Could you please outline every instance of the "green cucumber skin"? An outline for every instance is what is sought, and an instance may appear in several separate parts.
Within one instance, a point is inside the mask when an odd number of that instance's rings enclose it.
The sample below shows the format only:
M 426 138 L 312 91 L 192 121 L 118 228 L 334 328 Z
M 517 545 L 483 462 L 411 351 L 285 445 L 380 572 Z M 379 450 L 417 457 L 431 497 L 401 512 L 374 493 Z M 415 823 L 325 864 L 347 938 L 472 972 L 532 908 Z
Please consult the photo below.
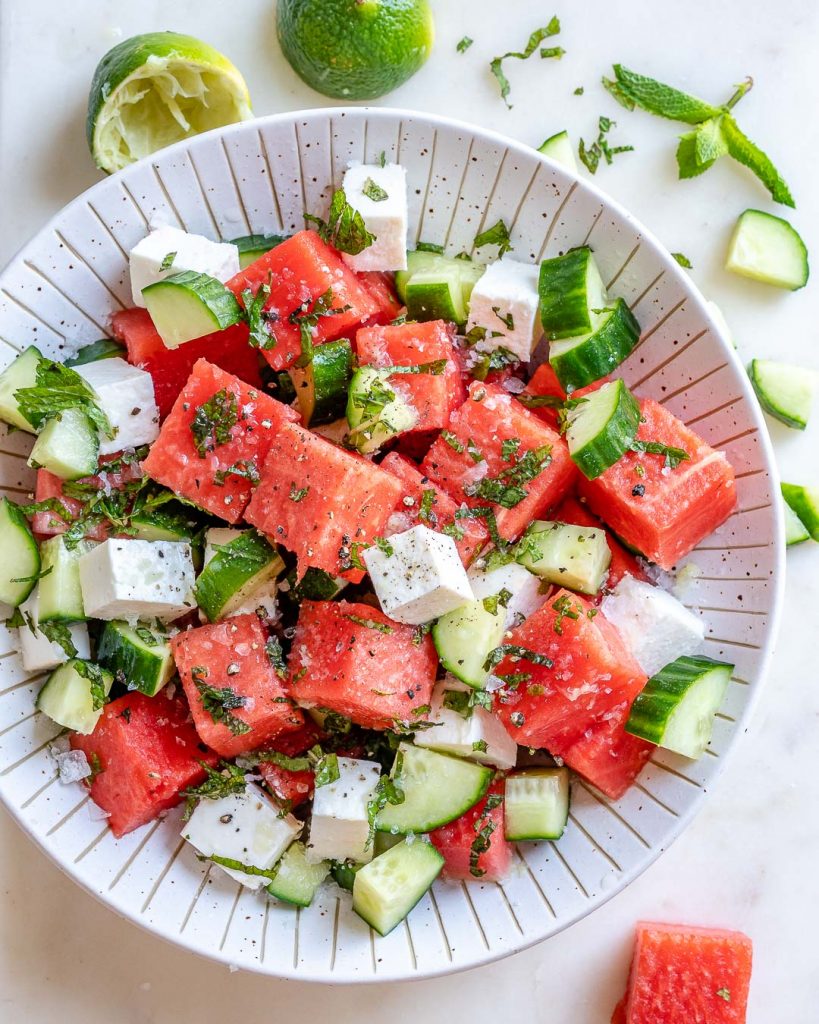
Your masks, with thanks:
M 797 367 L 784 367 L 780 364 L 773 364 L 776 368 L 787 371 L 792 370 L 794 374 L 800 377 L 796 387 L 801 383 L 804 388 L 803 394 L 796 397 L 796 403 L 803 408 L 797 409 L 794 404 L 788 402 L 788 396 L 776 395 L 770 387 L 770 382 L 765 379 L 766 367 L 771 365 L 769 361 L 754 359 L 748 365 L 748 374 L 758 401 L 766 413 L 793 429 L 805 430 L 807 425 L 812 395 L 811 383 L 806 379 L 805 372 Z
M 64 364 L 68 367 L 73 367 L 115 357 L 127 358 L 127 351 L 125 346 L 118 342 L 111 339 L 101 339 L 79 349 L 75 356 L 66 359 Z
M 630 392 L 622 381 L 618 380 L 603 387 L 617 386 L 619 392 L 617 404 L 603 431 L 578 450 L 570 451 L 571 459 L 588 480 L 596 479 L 623 456 L 636 437 L 640 422 L 640 408 L 636 399 Z
M 278 235 L 251 234 L 246 236 L 242 236 L 229 240 L 230 244 L 236 245 L 239 252 L 240 269 L 244 269 L 286 240 L 290 236 Z
M 23 603 L 30 595 L 36 584 L 36 578 L 41 569 L 41 560 L 39 548 L 25 517 L 16 505 L 4 497 L 0 501 L 0 535 L 3 539 L 2 543 L 5 571 L 9 573 L 9 578 L 0 578 L 0 602 L 16 607 Z M 16 553 L 12 545 L 19 545 L 21 558 L 12 558 Z M 15 584 L 12 579 L 22 579 L 29 578 Z
M 185 271 L 169 276 L 143 289 L 143 297 L 151 313 L 151 301 L 156 297 L 179 290 L 195 298 L 212 321 L 214 332 L 225 329 L 239 322 L 242 318 L 242 310 L 235 296 L 223 283 L 208 275 L 190 271 Z
M 197 579 L 194 590 L 198 606 L 210 622 L 217 622 L 223 610 L 237 591 L 279 556 L 266 539 L 254 530 L 248 530 L 216 552 L 214 556 Z
M 44 356 L 35 346 L 28 346 L 0 375 L 0 419 L 16 428 L 32 434 L 38 433 L 34 427 L 19 411 L 19 404 L 15 396 L 17 390 L 35 386 L 37 369 Z
M 811 539 L 809 532 L 797 515 L 784 499 L 783 496 L 782 502 L 785 524 L 785 530 L 786 546 L 790 547 Z
M 640 337 L 640 326 L 624 299 L 616 298 L 612 315 L 605 319 L 598 329 L 576 345 L 558 354 L 550 353 L 549 361 L 564 389 L 568 392 L 587 386 L 605 377 L 617 368 L 633 351 Z
M 550 341 L 586 334 L 593 329 L 587 286 L 587 276 L 589 264 L 594 258 L 589 248 L 584 246 L 570 251 L 561 256 L 545 260 L 541 263 L 539 277 L 540 314 L 544 332 Z
M 819 541 L 819 488 L 808 488 L 803 486 L 786 483 L 781 483 L 781 490 L 784 499 L 802 523 L 814 541 Z
M 730 243 L 725 266 L 726 270 L 772 286 L 794 291 L 802 288 L 807 284 L 810 272 L 807 247 L 796 229 L 785 219 L 766 212 L 754 209 L 746 209 L 738 218 Z M 787 239 L 786 244 L 791 250 L 787 255 L 794 267 L 798 264 L 798 274 L 787 275 L 782 272 L 782 265 L 773 266 L 774 261 L 770 259 L 771 242 L 779 243 L 781 257 L 783 239 Z M 760 233 L 765 233 L 768 245 L 767 266 L 760 266 Z M 751 246 L 751 252 L 742 253 L 743 243 L 749 236 L 753 236 L 756 244 Z M 751 261 L 742 262 L 743 255 L 754 257 Z
M 353 372 L 353 361 L 351 344 L 346 338 L 317 346 L 310 366 L 304 369 L 294 367 L 288 371 L 303 420 L 309 426 L 326 425 L 344 416 Z
M 479 599 L 457 608 L 438 619 L 432 629 L 432 637 L 441 663 L 446 670 L 470 687 L 480 690 L 484 687 L 488 673 L 482 666 L 490 652 L 502 642 L 504 631 L 504 617 L 502 608 L 494 613 L 489 612 Z
M 71 549 L 66 548 L 62 535 L 47 538 L 41 545 L 41 561 L 43 571 L 50 570 L 40 581 L 38 597 L 39 611 L 38 616 L 41 623 L 56 621 L 67 623 L 85 621 L 86 617 L 84 609 L 79 574 L 79 559 L 92 548 L 92 543 L 84 540 Z
M 168 645 L 161 637 L 157 637 L 161 642 L 154 648 L 146 647 L 131 631 L 127 623 L 120 620 L 114 620 L 106 624 L 99 642 L 97 656 L 99 663 L 115 676 L 121 675 L 127 685 L 149 696 L 155 696 L 169 681 L 175 671 L 174 662 Z
M 406 302 L 408 319 L 420 322 L 442 320 L 462 326 L 467 320 L 466 306 L 463 299 L 463 290 L 460 275 L 452 273 L 447 280 L 443 276 L 434 279 L 431 273 L 412 275 L 406 287 Z M 419 276 L 426 279 L 419 282 Z

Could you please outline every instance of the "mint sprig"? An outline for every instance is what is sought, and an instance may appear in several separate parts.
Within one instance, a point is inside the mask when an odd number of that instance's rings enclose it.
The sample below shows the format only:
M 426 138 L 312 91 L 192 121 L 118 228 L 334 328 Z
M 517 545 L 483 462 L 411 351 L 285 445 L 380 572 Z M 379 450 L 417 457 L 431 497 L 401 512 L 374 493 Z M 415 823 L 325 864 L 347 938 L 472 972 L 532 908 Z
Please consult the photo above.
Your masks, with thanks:
M 795 203 L 787 185 L 768 156 L 742 132 L 732 112 L 733 108 L 754 85 L 751 77 L 738 85 L 729 100 L 721 106 L 716 106 L 615 63 L 613 79 L 603 77 L 603 85 L 620 104 L 630 111 L 638 107 L 652 114 L 693 126 L 693 130 L 681 135 L 676 155 L 680 179 L 691 178 L 703 173 L 722 157 L 728 155 L 749 169 L 763 184 L 776 202 L 794 208 Z

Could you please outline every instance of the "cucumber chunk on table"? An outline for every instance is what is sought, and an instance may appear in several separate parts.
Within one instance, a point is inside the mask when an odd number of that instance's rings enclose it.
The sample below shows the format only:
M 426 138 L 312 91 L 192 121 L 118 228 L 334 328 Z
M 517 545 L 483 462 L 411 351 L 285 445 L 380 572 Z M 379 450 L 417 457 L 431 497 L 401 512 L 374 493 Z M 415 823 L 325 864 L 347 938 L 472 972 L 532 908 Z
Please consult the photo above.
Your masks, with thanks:
M 801 430 L 805 430 L 810 415 L 815 381 L 811 372 L 799 367 L 771 360 L 753 359 L 748 366 L 748 374 L 757 397 L 764 411 L 788 426 Z
M 813 488 L 787 483 L 782 483 L 781 488 L 784 499 L 807 530 L 813 540 L 819 541 L 819 488 Z
M 801 543 L 810 539 L 810 533 L 797 515 L 784 499 L 783 496 L 782 501 L 784 518 L 786 546 L 790 547 L 796 544 Z
M 568 768 L 532 768 L 516 772 L 506 777 L 504 807 L 505 835 L 508 840 L 555 840 L 561 837 L 568 821 L 570 794 Z
M 809 276 L 808 251 L 801 237 L 787 220 L 762 211 L 749 209 L 740 214 L 731 239 L 725 265 L 725 269 L 743 276 L 785 289 L 796 290 L 805 286 Z
M 387 935 L 406 917 L 432 885 L 444 865 L 444 858 L 429 842 L 421 838 L 404 840 L 359 869 L 353 882 L 353 909 L 381 935 Z
M 578 400 L 578 404 L 568 409 L 568 424 L 566 436 L 570 454 L 575 464 L 588 479 L 595 479 L 624 455 L 636 437 L 640 421 L 640 406 L 623 381 L 619 379 L 605 384 L 597 390 Z
M 34 588 L 41 568 L 41 559 L 39 549 L 26 519 L 17 506 L 4 497 L 0 501 L 0 549 L 3 553 L 2 568 L 0 572 L 0 602 L 16 607 L 25 601 Z

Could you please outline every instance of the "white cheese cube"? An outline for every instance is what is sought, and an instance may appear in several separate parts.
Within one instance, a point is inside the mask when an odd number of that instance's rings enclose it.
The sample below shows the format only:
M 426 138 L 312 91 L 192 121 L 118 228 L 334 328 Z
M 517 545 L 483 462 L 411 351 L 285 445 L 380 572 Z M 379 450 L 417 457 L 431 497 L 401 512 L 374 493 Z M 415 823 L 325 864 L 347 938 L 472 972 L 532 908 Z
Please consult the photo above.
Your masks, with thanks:
M 116 434 L 112 439 L 100 435 L 100 454 L 104 455 L 153 442 L 159 434 L 159 414 L 155 399 L 154 385 L 150 373 L 127 363 L 123 358 L 115 357 L 77 366 L 76 370 L 96 393 L 99 407 L 107 417 Z
M 21 660 L 26 671 L 32 672 L 47 671 L 69 660 L 69 656 L 57 642 L 49 640 L 39 629 L 38 607 L 39 603 L 38 588 L 34 589 L 31 596 L 19 607 L 26 623 L 18 629 Z M 76 656 L 85 659 L 90 658 L 90 647 L 88 630 L 85 623 L 71 623 L 67 628 L 77 652 Z
M 436 685 L 430 703 L 429 721 L 436 723 L 434 727 L 418 731 L 413 742 L 418 746 L 470 759 L 505 770 L 515 766 L 517 757 L 517 743 L 506 731 L 501 722 L 492 714 L 483 708 L 475 707 L 467 717 L 443 705 L 448 686 L 445 680 Z
M 107 620 L 123 618 L 129 621 L 154 617 L 171 620 L 196 607 L 192 592 L 195 577 L 190 545 L 185 542 L 153 541 L 111 537 L 79 558 L 79 573 L 85 611 L 89 617 Z
M 338 760 L 339 780 L 315 788 L 309 838 L 306 847 L 306 857 L 312 864 L 327 859 L 343 860 L 349 859 L 359 863 L 367 863 L 373 856 L 372 844 L 367 848 L 369 832 L 368 807 L 381 774 L 381 767 L 377 762 L 339 756 Z
M 354 271 L 385 271 L 404 270 L 407 266 L 406 252 L 408 215 L 407 208 L 406 169 L 393 163 L 383 166 L 377 165 L 351 164 L 344 177 L 342 186 L 349 204 L 360 213 L 369 232 L 375 236 L 373 243 L 357 255 L 341 254 L 344 260 Z M 382 194 L 386 192 L 386 198 L 371 198 Z
M 188 271 L 202 272 L 224 283 L 240 270 L 238 247 L 232 243 L 215 242 L 203 236 L 192 234 L 172 226 L 162 226 L 153 230 L 130 251 L 129 255 L 132 296 L 135 305 L 144 308 L 143 289 L 172 274 Z M 175 254 L 169 266 L 165 270 L 160 269 L 163 263 L 171 254 Z
M 484 328 L 487 336 L 476 344 L 479 351 L 491 351 L 500 347 L 507 349 L 523 361 L 528 361 L 542 334 L 539 312 L 538 282 L 539 266 L 526 264 L 505 257 L 488 266 L 477 282 L 471 294 L 467 329 Z
M 303 824 L 291 815 L 282 816 L 280 807 L 270 799 L 259 786 L 249 782 L 244 793 L 233 794 L 216 800 L 202 799 L 182 829 L 181 835 L 206 857 L 217 856 L 237 861 L 245 865 L 267 870 L 272 868 L 301 831 Z M 222 870 L 250 889 L 257 889 L 269 883 L 266 878 L 219 865 Z
M 474 597 L 480 599 L 501 594 L 505 602 L 505 625 L 507 631 L 519 625 L 545 603 L 546 593 L 541 591 L 541 580 L 519 563 L 513 562 L 488 570 L 475 566 L 471 567 L 468 574 Z
M 400 622 L 416 625 L 426 623 L 462 605 L 472 599 L 472 590 L 453 538 L 436 532 L 422 524 L 400 533 L 392 534 L 389 539 L 393 553 L 389 555 L 376 546 L 365 549 L 363 556 L 374 589 L 385 614 Z
M 627 575 L 601 603 L 601 611 L 617 629 L 628 648 L 647 675 L 651 676 L 679 657 L 696 653 L 704 637 L 704 623 L 667 591 Z

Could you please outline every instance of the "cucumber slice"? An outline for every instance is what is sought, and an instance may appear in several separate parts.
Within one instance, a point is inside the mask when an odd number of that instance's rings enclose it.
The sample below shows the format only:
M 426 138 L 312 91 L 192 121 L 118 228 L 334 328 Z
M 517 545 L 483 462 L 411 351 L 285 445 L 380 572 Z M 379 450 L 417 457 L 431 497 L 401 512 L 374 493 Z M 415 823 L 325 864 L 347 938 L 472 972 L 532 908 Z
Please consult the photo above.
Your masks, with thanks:
M 805 286 L 809 276 L 808 252 L 803 240 L 790 223 L 779 217 L 758 210 L 748 209 L 739 216 L 730 242 L 725 265 L 725 269 L 749 278 L 786 289 L 797 290 Z
M 205 566 L 193 587 L 198 606 L 211 623 L 226 617 L 251 598 L 261 586 L 275 579 L 284 570 L 284 562 L 278 553 L 261 534 L 251 529 L 242 532 L 219 548 Z
M 45 423 L 35 441 L 27 463 L 34 468 L 43 468 L 65 481 L 93 475 L 97 470 L 99 453 L 99 435 L 94 425 L 84 412 L 76 408 L 68 408 Z
M 783 498 L 782 502 L 785 525 L 785 530 L 786 546 L 790 547 L 796 544 L 801 543 L 810 539 L 810 534 L 800 519 Z
M 809 488 L 799 485 L 781 483 L 782 494 L 786 502 L 807 530 L 813 540 L 819 541 L 819 488 Z
M 330 872 L 330 861 L 324 861 L 314 864 L 307 861 L 304 843 L 297 841 L 290 845 L 277 865 L 275 877 L 267 887 L 267 892 L 275 898 L 299 907 L 306 907 L 311 904 L 319 887 Z
M 223 283 L 208 275 L 191 271 L 185 271 L 167 277 L 144 288 L 142 292 L 144 301 L 155 327 L 167 348 L 175 348 L 184 343 L 224 329 L 242 320 L 242 310 L 234 295 Z
M 563 130 L 546 139 L 538 148 L 538 152 L 548 157 L 571 172 L 577 175 L 578 169 L 572 144 L 567 131 Z
M 170 502 L 160 508 L 150 510 L 150 512 L 138 512 L 130 517 L 130 528 L 135 538 L 152 541 L 177 541 L 193 543 L 201 526 L 184 505 Z
M 606 307 L 606 292 L 591 250 L 585 246 L 569 251 L 561 256 L 545 260 L 541 263 L 539 277 L 539 294 L 540 314 L 544 332 L 549 340 L 572 338 L 592 332 L 595 328 L 594 311 Z
M 39 585 L 39 622 L 57 621 L 66 622 L 82 621 L 86 619 L 84 610 L 79 571 L 79 559 L 95 545 L 88 541 L 81 541 L 73 548 L 67 548 L 62 534 L 47 539 L 42 543 L 40 552 L 41 556 L 42 573 Z
M 105 700 L 113 683 L 113 675 L 93 663 L 78 659 L 72 659 L 59 667 L 50 675 L 37 698 L 36 707 L 59 725 L 77 733 L 88 734 L 93 731 L 101 715 Z
M 65 365 L 69 367 L 79 366 L 109 358 L 121 357 L 127 360 L 127 350 L 126 346 L 112 339 L 105 338 L 94 342 L 79 349 L 75 356 L 65 359 Z
M 251 234 L 230 240 L 232 244 L 237 246 L 239 255 L 240 270 L 245 268 L 285 240 L 289 236 L 277 235 Z
M 406 839 L 365 865 L 356 873 L 353 886 L 353 910 L 382 936 L 389 934 L 411 911 L 430 888 L 444 866 L 444 858 L 431 843 L 423 839 Z
M 349 429 L 349 440 L 361 454 L 371 454 L 387 441 L 413 428 L 418 418 L 416 411 L 409 402 L 388 380 L 389 372 L 372 366 L 363 366 L 354 373 L 350 386 L 346 412 Z
M 26 519 L 17 506 L 4 497 L 0 501 L 0 550 L 3 554 L 4 569 L 0 573 L 0 602 L 16 607 L 25 601 L 34 588 L 41 569 L 41 559 L 39 550 Z
M 0 375 L 0 420 L 26 432 L 36 433 L 35 427 L 19 412 L 19 404 L 14 393 L 21 389 L 35 386 L 37 369 L 43 356 L 35 346 L 28 346 Z
M 636 437 L 640 421 L 640 406 L 621 379 L 608 383 L 586 396 L 568 411 L 568 426 L 566 437 L 571 458 L 587 479 L 595 479 L 622 457 Z
M 288 371 L 304 424 L 310 426 L 329 423 L 344 415 L 352 373 L 352 352 L 349 340 L 341 339 L 315 347 L 312 361 L 305 368 L 293 367 Z
M 347 581 L 339 577 L 334 577 L 323 570 L 313 567 L 309 567 L 302 578 L 298 580 L 296 570 L 292 570 L 287 576 L 284 583 L 280 588 L 281 595 L 289 601 L 297 605 L 305 600 L 316 601 L 328 601 L 334 599 L 347 585 Z
M 683 656 L 666 666 L 651 678 L 635 700 L 625 727 L 627 732 L 672 751 L 693 759 L 700 758 L 710 741 L 714 717 L 724 697 L 734 666 L 702 656 Z
M 528 527 L 517 548 L 516 560 L 532 572 L 548 582 L 589 595 L 597 594 L 607 573 L 611 560 L 611 551 L 607 542 L 605 531 L 601 529 L 550 521 L 535 521 Z
M 622 298 L 617 298 L 613 305 L 601 312 L 591 314 L 592 332 L 575 337 L 552 341 L 549 350 L 549 361 L 564 388 L 569 391 L 589 385 L 611 373 L 633 350 L 639 339 L 640 327 L 628 306 Z
M 484 664 L 490 652 L 501 644 L 505 630 L 505 611 L 500 604 L 490 598 L 470 601 L 439 618 L 432 629 L 432 637 L 442 665 L 457 678 L 473 688 L 484 688 L 488 674 Z
M 122 620 L 114 620 L 106 623 L 98 645 L 97 657 L 100 664 L 127 686 L 129 690 L 135 689 L 149 696 L 154 696 L 169 682 L 175 671 L 175 664 L 166 636 L 143 624 L 132 627 Z
M 457 265 L 413 274 L 406 286 L 406 303 L 408 320 L 419 321 L 443 320 L 461 325 L 466 324 L 467 310 L 463 291 L 461 274 Z
M 339 887 L 352 893 L 356 874 L 365 865 L 347 860 L 344 861 L 335 861 L 331 862 L 330 873 L 333 879 Z
M 570 794 L 568 768 L 532 768 L 513 773 L 506 778 L 504 807 L 505 835 L 509 841 L 538 840 L 556 840 L 561 837 L 568 821 Z
M 404 801 L 399 804 L 387 804 L 376 819 L 376 830 L 403 834 L 428 832 L 461 816 L 484 795 L 494 774 L 491 768 L 445 754 L 400 743 L 391 774 L 404 793 Z
M 814 385 L 814 379 L 811 372 L 799 367 L 769 360 L 753 359 L 748 366 L 748 374 L 757 397 L 764 411 L 788 426 L 802 431 L 806 428 L 812 405 Z

